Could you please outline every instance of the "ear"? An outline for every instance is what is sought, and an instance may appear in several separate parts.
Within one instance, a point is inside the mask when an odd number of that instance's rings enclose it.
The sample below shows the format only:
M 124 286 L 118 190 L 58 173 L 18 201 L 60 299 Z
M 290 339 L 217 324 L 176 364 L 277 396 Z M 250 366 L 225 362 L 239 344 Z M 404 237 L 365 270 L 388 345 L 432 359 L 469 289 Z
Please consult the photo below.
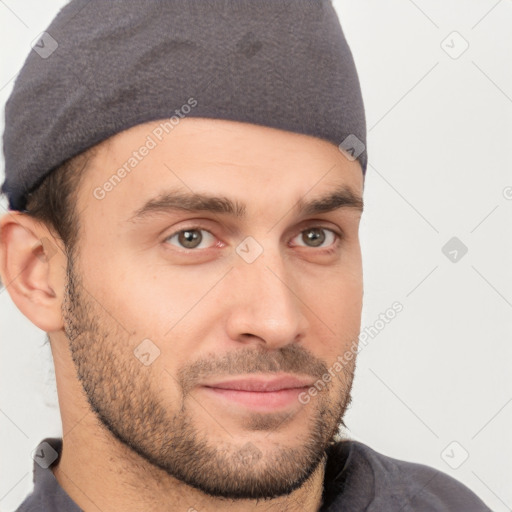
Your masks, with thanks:
M 34 324 L 41 329 L 47 332 L 57 331 L 63 328 L 61 308 L 64 293 L 65 275 L 67 260 L 62 242 L 54 237 L 47 227 L 39 221 L 21 212 L 12 211 L 0 218 L 0 274 L 3 283 L 13 301 L 21 312 Z

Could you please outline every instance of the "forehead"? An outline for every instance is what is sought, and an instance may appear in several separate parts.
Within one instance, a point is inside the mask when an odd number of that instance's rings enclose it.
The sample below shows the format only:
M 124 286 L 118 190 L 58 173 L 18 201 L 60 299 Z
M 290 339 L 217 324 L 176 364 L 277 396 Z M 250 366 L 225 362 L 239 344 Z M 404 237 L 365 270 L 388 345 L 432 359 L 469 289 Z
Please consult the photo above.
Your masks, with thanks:
M 136 126 L 114 136 L 98 146 L 98 150 L 91 159 L 79 195 L 80 210 L 100 211 L 109 218 L 127 218 L 151 198 L 166 190 L 177 189 L 190 193 L 213 193 L 244 200 L 244 205 L 261 200 L 269 207 L 298 199 L 307 194 L 312 195 L 345 186 L 355 194 L 361 196 L 363 179 L 360 163 L 347 159 L 334 144 L 313 137 L 245 123 L 213 119 L 190 118 L 182 120 L 177 126 L 171 126 L 162 120 Z

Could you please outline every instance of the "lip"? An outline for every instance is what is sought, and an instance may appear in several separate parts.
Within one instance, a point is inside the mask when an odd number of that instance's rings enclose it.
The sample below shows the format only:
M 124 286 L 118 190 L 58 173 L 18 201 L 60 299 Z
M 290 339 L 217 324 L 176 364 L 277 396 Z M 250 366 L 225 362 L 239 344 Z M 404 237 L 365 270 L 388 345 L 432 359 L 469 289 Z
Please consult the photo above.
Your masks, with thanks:
M 289 375 L 270 378 L 266 377 L 249 377 L 226 380 L 214 383 L 203 385 L 206 387 L 218 389 L 262 393 L 269 392 L 273 392 L 290 389 L 296 389 L 308 387 L 312 385 L 311 379 L 301 378 Z
M 311 379 L 300 378 L 288 375 L 270 378 L 264 376 L 258 377 L 244 377 L 205 384 L 201 387 L 208 395 L 219 402 L 229 406 L 231 411 L 234 404 L 257 412 L 268 413 L 285 408 L 296 407 L 300 406 L 299 394 L 307 389 L 311 384 Z

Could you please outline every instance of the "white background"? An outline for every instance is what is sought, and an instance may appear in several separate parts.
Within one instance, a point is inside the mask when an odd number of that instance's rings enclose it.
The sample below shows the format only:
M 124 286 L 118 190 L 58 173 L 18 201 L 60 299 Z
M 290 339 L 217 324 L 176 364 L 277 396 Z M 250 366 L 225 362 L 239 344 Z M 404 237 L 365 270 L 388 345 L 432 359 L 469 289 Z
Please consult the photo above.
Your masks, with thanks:
M 480 496 L 494 512 L 512 510 L 512 205 L 511 194 L 512 180 L 512 0 L 334 0 L 359 71 L 367 117 L 369 158 L 362 229 L 365 293 L 362 328 L 370 326 L 397 300 L 405 309 L 373 337 L 359 355 L 352 406 L 345 419 L 351 436 L 392 457 L 431 465 L 459 479 Z M 0 511 L 13 511 L 32 488 L 32 451 L 43 437 L 62 435 L 49 346 L 43 348 L 44 334 L 21 315 L 4 288 L 0 292 L 0 380 Z M 46 28 L 64 1 L 4 0 L 0 3 L 0 102 L 2 109 L 33 40 Z M 455 236 L 468 248 L 468 253 L 453 263 L 441 250 Z M 6 201 L 0 203 L 0 214 L 5 211 Z M 454 59 L 467 43 L 469 48 Z

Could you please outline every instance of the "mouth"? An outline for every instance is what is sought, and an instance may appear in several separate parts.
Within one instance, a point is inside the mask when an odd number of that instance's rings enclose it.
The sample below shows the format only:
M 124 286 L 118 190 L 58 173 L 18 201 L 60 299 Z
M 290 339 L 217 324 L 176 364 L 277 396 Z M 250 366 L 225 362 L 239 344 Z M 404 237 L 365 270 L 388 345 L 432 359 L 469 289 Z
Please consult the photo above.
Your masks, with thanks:
M 304 378 L 288 375 L 269 378 L 265 376 L 244 377 L 205 384 L 201 387 L 211 397 L 230 405 L 236 404 L 246 408 L 262 412 L 271 412 L 278 409 L 289 408 L 294 405 L 300 405 L 298 398 L 300 394 L 309 388 L 312 384 L 312 378 Z

